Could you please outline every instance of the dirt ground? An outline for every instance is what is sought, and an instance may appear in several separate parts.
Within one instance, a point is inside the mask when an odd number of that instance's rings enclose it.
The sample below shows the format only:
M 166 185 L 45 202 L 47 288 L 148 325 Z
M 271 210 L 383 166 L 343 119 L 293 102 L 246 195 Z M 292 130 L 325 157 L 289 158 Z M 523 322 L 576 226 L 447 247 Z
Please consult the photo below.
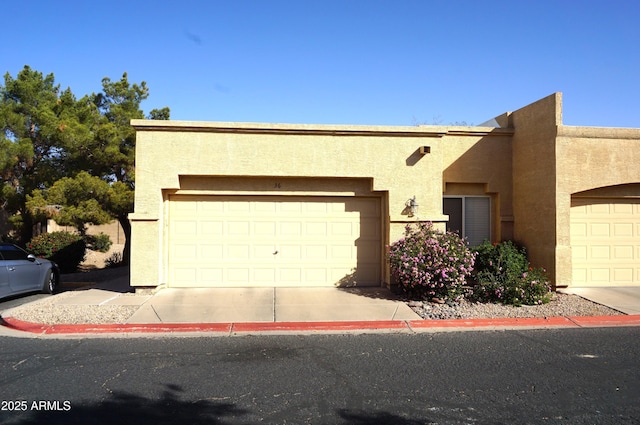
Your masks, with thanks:
M 101 269 L 105 268 L 105 261 L 115 255 L 122 255 L 124 244 L 113 244 L 108 252 L 104 253 L 97 251 L 87 250 L 86 253 L 85 259 L 80 266 L 82 271 L 89 271 L 97 269 Z
M 107 268 L 105 262 L 117 254 L 121 255 L 124 248 L 124 244 L 114 244 L 107 253 L 102 253 L 97 251 L 87 250 L 85 259 L 81 264 L 77 272 L 64 274 L 61 277 L 62 282 L 77 282 L 98 282 L 108 280 L 112 278 L 121 276 L 128 273 L 128 267 L 119 267 Z

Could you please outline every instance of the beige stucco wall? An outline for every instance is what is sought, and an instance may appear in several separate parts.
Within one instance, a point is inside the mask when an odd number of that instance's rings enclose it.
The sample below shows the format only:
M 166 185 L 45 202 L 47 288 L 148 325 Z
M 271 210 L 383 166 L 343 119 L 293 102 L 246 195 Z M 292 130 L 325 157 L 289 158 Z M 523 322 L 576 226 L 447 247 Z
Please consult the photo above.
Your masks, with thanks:
M 511 147 L 513 130 L 509 129 L 474 127 L 451 127 L 443 138 L 443 185 L 442 192 L 446 195 L 487 195 L 492 197 L 492 239 L 496 241 L 509 239 L 513 238 L 512 179 L 512 151 Z
M 117 220 L 113 220 L 111 223 L 100 225 L 91 225 L 87 226 L 86 233 L 89 235 L 97 235 L 101 233 L 108 235 L 113 244 L 124 244 L 126 240 L 122 227 Z M 60 226 L 52 219 L 47 220 L 46 231 L 49 233 L 60 231 L 77 232 L 77 229 L 71 226 Z
M 640 182 L 640 129 L 580 127 L 562 125 L 562 93 L 556 93 L 508 115 L 509 125 L 514 128 L 513 145 L 513 179 L 514 239 L 526 245 L 533 265 L 547 268 L 556 287 L 570 286 L 572 279 L 570 224 L 571 195 L 580 192 L 624 184 L 628 188 L 638 188 L 632 184 Z M 619 194 L 628 195 L 630 189 L 617 188 Z
M 630 196 L 640 196 L 637 183 L 640 183 L 640 129 L 582 127 L 562 126 L 558 128 L 558 137 L 556 142 L 557 162 L 557 183 L 556 206 L 557 228 L 556 242 L 557 248 L 557 265 L 556 282 L 558 286 L 571 286 L 571 259 L 570 216 L 571 196 L 576 193 L 601 188 L 600 194 L 596 191 L 595 196 L 606 194 L 617 197 Z
M 351 189 L 341 188 L 339 181 L 354 179 L 367 180 L 370 194 L 381 196 L 386 208 L 386 243 L 400 237 L 407 222 L 420 220 L 444 223 L 446 217 L 442 215 L 442 137 L 444 133 L 442 128 L 282 125 L 225 123 L 167 122 L 136 120 L 131 122 L 137 131 L 135 212 L 131 214 L 132 234 L 131 283 L 135 286 L 155 286 L 166 282 L 166 234 L 165 205 L 167 194 L 188 189 L 181 186 L 181 176 L 201 176 L 234 177 L 228 188 L 199 186 L 196 180 L 182 178 L 183 184 L 189 180 L 191 186 L 188 193 L 222 193 L 226 190 L 281 194 L 333 193 Z M 406 216 L 405 203 L 414 196 L 420 205 L 418 216 Z M 316 185 L 296 187 L 296 182 L 315 180 Z M 421 146 L 431 146 L 431 152 L 423 155 L 419 151 Z M 253 179 L 245 189 L 248 179 Z
M 509 114 L 510 125 L 514 128 L 513 145 L 513 200 L 514 222 L 514 239 L 526 247 L 533 266 L 546 268 L 553 278 L 556 272 L 556 231 L 558 224 L 556 213 L 556 157 L 555 144 L 558 126 L 562 123 L 561 110 L 562 97 L 559 92 Z

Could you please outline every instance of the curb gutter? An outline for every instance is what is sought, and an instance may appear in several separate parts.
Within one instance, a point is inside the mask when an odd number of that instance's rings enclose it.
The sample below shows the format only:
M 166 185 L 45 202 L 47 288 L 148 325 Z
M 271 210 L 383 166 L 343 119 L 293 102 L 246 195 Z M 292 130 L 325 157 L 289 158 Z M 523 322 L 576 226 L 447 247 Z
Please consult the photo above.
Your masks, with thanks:
M 535 329 L 554 328 L 577 328 L 631 326 L 640 326 L 640 315 L 622 315 L 618 316 L 592 316 L 570 317 L 481 319 L 427 320 L 350 321 L 324 322 L 264 322 L 242 323 L 192 323 L 178 324 L 174 323 L 160 324 L 65 324 L 50 325 L 26 322 L 10 317 L 0 318 L 0 324 L 11 329 L 36 334 L 51 335 L 78 334 L 159 333 L 208 333 L 232 335 L 236 334 L 267 333 L 350 332 L 359 331 L 431 332 L 461 330 Z

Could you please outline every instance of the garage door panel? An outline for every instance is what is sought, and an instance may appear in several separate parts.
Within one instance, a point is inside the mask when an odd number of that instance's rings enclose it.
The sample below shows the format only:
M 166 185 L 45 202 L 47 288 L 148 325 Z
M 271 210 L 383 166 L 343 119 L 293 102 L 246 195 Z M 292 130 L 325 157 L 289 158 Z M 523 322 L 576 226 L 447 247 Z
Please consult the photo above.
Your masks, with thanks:
M 349 222 L 331 222 L 330 225 L 330 230 L 327 236 L 331 238 L 339 238 L 352 239 L 352 237 L 359 237 L 358 231 L 354 233 L 354 228 L 353 223 Z
M 302 223 L 298 222 L 289 222 L 285 221 L 280 223 L 279 222 L 280 229 L 279 227 L 280 233 L 279 231 L 280 236 L 285 237 L 300 237 L 302 234 Z
M 223 270 L 226 274 L 226 280 L 232 284 L 237 283 L 243 283 L 248 281 L 250 275 L 248 267 L 236 267 L 228 266 Z
M 633 223 L 627 222 L 625 223 L 614 223 L 613 226 L 613 235 L 616 237 L 627 237 L 632 238 L 633 236 L 633 231 L 634 227 Z
M 601 199 L 573 198 L 571 212 L 571 240 L 573 271 L 573 285 L 601 286 L 612 285 L 640 285 L 640 232 L 640 200 L 634 199 L 612 198 Z
M 303 271 L 303 278 L 305 282 L 314 282 L 318 285 L 321 286 L 329 280 L 326 268 L 305 268 Z
M 276 223 L 272 222 L 267 222 L 256 221 L 254 224 L 254 232 L 255 236 L 260 237 L 274 237 L 277 235 L 276 228 Z
M 172 282 L 174 286 L 191 286 L 191 282 L 197 281 L 197 272 L 195 268 L 183 267 L 178 267 L 174 269 L 174 274 Z
M 259 284 L 265 283 L 270 284 L 275 281 L 275 268 L 254 268 L 254 281 Z
M 610 268 L 601 268 L 593 267 L 589 270 L 590 274 L 590 278 L 593 283 L 600 284 L 608 284 L 610 281 Z
M 250 229 L 251 227 L 249 221 L 230 221 L 226 223 L 227 227 L 226 231 L 229 236 L 234 237 L 246 237 L 250 236 Z
M 305 245 L 304 248 L 304 257 L 310 259 L 314 259 L 317 261 L 325 261 L 328 259 L 327 250 L 327 245 Z
M 323 222 L 306 222 L 305 225 L 305 235 L 309 237 L 314 237 L 321 236 L 323 237 L 327 235 L 327 223 Z
M 298 244 L 278 244 L 278 253 L 274 255 L 276 255 L 279 262 L 292 260 L 297 261 L 302 260 L 302 247 Z
M 595 237 L 603 237 L 607 238 L 610 237 L 610 223 L 591 223 L 588 229 L 588 235 Z
M 296 201 L 298 202 L 291 201 L 287 201 L 289 202 L 284 202 L 279 205 L 276 205 L 276 207 L 279 207 L 279 211 L 283 213 L 294 213 L 299 216 L 302 211 L 302 202 Z
M 201 236 L 214 237 L 220 236 L 224 233 L 223 228 L 224 230 L 224 223 L 217 221 L 202 221 L 199 225 L 197 234 Z
M 332 245 L 330 248 L 330 252 L 329 261 L 346 261 L 354 259 L 355 250 L 354 246 L 348 245 Z
M 198 224 L 194 221 L 177 221 L 172 224 L 175 234 L 183 235 L 186 237 L 194 236 L 198 234 Z
M 211 284 L 223 280 L 223 270 L 219 268 L 204 268 L 200 267 L 198 270 L 198 276 L 197 280 L 206 284 Z M 189 281 L 185 281 L 185 286 L 190 286 Z
M 584 223 L 572 223 L 571 226 L 571 230 L 570 234 L 572 238 L 579 237 L 585 237 L 587 234 L 587 225 Z
M 613 247 L 614 251 L 613 259 L 614 258 L 620 260 L 633 260 L 634 258 L 634 248 L 632 245 L 624 246 L 619 245 Z
M 613 269 L 613 281 L 617 283 L 622 283 L 632 281 L 634 274 L 634 270 L 631 268 L 615 268 L 617 269 Z
M 300 204 L 300 210 L 307 214 L 312 215 L 323 216 L 323 217 L 327 215 L 329 211 L 335 211 L 333 207 L 323 202 L 308 202 Z M 344 211 L 344 208 L 341 210 Z
M 591 257 L 592 259 L 601 260 L 603 259 L 608 260 L 610 259 L 610 247 L 608 246 L 592 246 L 590 247 Z
M 229 202 L 224 205 L 224 211 L 232 214 L 247 215 L 251 212 L 252 203 L 247 202 Z
M 274 255 L 275 249 L 273 244 L 255 244 L 250 246 L 252 254 L 251 259 L 255 261 L 272 261 Z
M 239 245 L 227 244 L 227 250 L 225 258 L 232 260 L 245 260 L 247 261 L 251 259 L 250 252 L 250 247 L 247 245 Z
M 198 258 L 202 260 L 213 261 L 211 260 L 216 260 L 223 257 L 224 247 L 219 244 L 199 244 L 199 253 L 192 258 Z
M 182 196 L 171 196 L 169 204 L 170 238 L 168 275 L 170 286 L 328 286 L 342 282 L 346 276 L 358 276 L 360 284 L 378 286 L 381 282 L 381 245 L 380 198 L 314 197 L 220 196 Z
M 616 203 L 611 205 L 613 206 L 612 210 L 612 214 L 625 215 L 629 215 L 633 214 L 634 207 L 632 204 L 622 203 Z
M 302 270 L 299 268 L 289 268 L 283 267 L 279 269 L 279 281 L 285 284 L 298 285 L 302 280 Z
M 196 258 L 198 254 L 198 246 L 194 244 L 176 244 L 172 246 L 172 252 L 174 257 L 183 260 L 190 260 Z

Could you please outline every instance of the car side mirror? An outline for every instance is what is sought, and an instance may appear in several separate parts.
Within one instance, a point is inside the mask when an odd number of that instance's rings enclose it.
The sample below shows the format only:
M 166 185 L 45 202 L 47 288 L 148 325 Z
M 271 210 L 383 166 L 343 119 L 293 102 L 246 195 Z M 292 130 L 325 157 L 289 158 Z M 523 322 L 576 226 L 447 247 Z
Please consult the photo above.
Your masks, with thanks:
M 37 258 L 36 257 L 36 256 L 32 254 L 28 254 L 27 259 L 28 260 L 32 262 L 35 262 Z

